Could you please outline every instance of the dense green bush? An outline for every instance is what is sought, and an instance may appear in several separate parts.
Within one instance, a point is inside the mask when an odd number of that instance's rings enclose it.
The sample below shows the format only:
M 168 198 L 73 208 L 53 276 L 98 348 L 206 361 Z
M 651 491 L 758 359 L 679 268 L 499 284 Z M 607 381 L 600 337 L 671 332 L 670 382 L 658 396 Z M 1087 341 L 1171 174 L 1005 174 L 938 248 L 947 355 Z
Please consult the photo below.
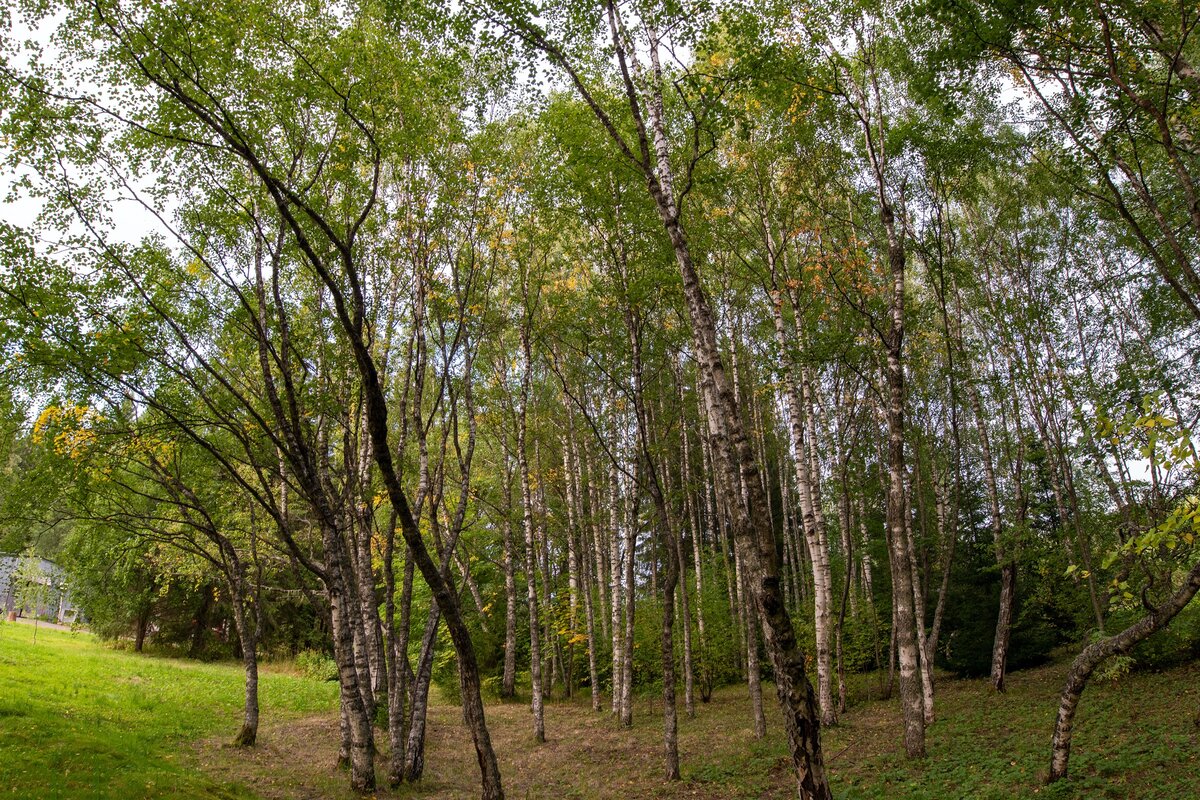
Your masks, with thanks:
M 1062 577 L 1066 562 L 1059 564 L 1050 552 L 1034 553 L 1035 546 L 1030 545 L 1018 567 L 1016 601 L 1007 665 L 1009 671 L 1035 666 L 1048 660 L 1053 648 L 1077 635 L 1076 621 L 1087 609 L 1086 587 Z M 958 675 L 975 677 L 989 674 L 998 608 L 1000 577 L 990 542 L 978 540 L 962 548 L 957 556 L 947 603 L 937 663 Z
M 455 705 L 461 704 L 461 690 L 458 669 L 458 660 L 449 634 L 444 625 L 440 625 L 438 632 L 438 636 L 433 658 L 432 673 L 432 685 L 438 689 L 441 699 Z M 413 656 L 413 664 L 419 663 L 419 653 Z
M 327 654 L 314 650 L 305 650 L 297 654 L 295 661 L 296 668 L 305 676 L 316 680 L 327 681 L 334 681 L 338 679 L 338 671 L 336 663 Z
M 1200 656 L 1200 603 L 1193 601 L 1165 628 L 1157 632 L 1137 645 L 1130 654 L 1134 668 L 1159 670 L 1174 666 Z M 1117 633 L 1145 616 L 1146 612 L 1143 608 L 1130 608 L 1113 613 L 1108 622 L 1106 631 L 1110 634 Z
M 863 673 L 883 666 L 877 662 L 876 644 L 885 649 L 890 638 L 890 626 L 876 620 L 869 610 L 860 607 L 859 618 L 851 617 L 848 611 L 843 624 L 842 643 L 842 658 L 847 673 Z

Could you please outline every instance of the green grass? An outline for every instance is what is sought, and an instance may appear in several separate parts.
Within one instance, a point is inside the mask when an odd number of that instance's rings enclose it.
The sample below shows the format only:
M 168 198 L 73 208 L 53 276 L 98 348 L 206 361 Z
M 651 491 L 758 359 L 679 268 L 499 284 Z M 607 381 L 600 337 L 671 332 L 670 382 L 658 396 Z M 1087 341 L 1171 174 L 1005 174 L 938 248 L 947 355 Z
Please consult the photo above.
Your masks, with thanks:
M 235 734 L 239 728 L 244 678 L 239 666 L 150 657 L 101 647 L 92 636 L 39 629 L 35 645 L 32 626 L 3 624 L 0 635 L 0 798 L 255 798 L 245 786 L 213 780 L 201 771 L 191 744 L 201 738 Z M 265 670 L 259 682 L 263 720 L 336 710 L 336 686 Z
M 938 719 L 927 731 L 927 759 L 910 761 L 903 752 L 898 701 L 860 701 L 851 708 L 838 726 L 823 731 L 823 744 L 834 794 L 840 800 L 869 800 L 882 797 L 899 800 L 999 800 L 1030 797 L 1082 800 L 1097 798 L 1153 798 L 1157 800 L 1194 800 L 1200 796 L 1200 729 L 1194 721 L 1200 708 L 1200 662 L 1161 672 L 1137 672 L 1116 682 L 1098 681 L 1087 688 L 1077 716 L 1069 778 L 1052 786 L 1044 785 L 1049 766 L 1050 742 L 1061 684 L 1070 661 L 1062 661 L 1040 668 L 1010 674 L 1006 694 L 993 693 L 987 680 L 939 680 L 935 703 Z M 716 788 L 728 798 L 789 797 L 787 749 L 776 727 L 764 741 L 711 750 L 708 761 L 685 769 L 684 778 Z
M 1005 695 L 994 694 L 986 680 L 942 682 L 939 719 L 928 732 L 928 759 L 915 765 L 894 751 L 833 772 L 844 784 L 841 798 L 876 797 L 881 788 L 878 774 L 889 774 L 888 796 L 899 798 L 1003 798 L 1037 796 L 1061 798 L 1127 798 L 1192 799 L 1200 796 L 1200 775 L 1197 771 L 1197 729 L 1192 722 L 1200 701 L 1200 669 L 1193 665 L 1161 673 L 1145 672 L 1131 675 L 1117 683 L 1098 681 L 1087 689 L 1077 715 L 1069 779 L 1050 787 L 1043 785 L 1049 766 L 1049 745 L 1058 703 L 1058 696 L 1068 663 L 1060 662 L 1050 666 L 1011 674 Z M 859 791 L 848 782 L 854 778 L 864 785 Z
M 334 768 L 337 743 L 336 686 L 267 670 L 262 677 L 264 745 L 250 752 L 216 746 L 237 732 L 243 692 L 239 666 L 140 656 L 99 646 L 92 637 L 41 630 L 34 646 L 30 627 L 0 624 L 0 798 L 256 798 L 350 798 L 347 774 Z M 1049 787 L 1044 784 L 1057 697 L 1069 659 L 1011 675 L 1006 695 L 993 694 L 986 680 L 938 680 L 937 721 L 927 732 L 928 758 L 917 763 L 904 758 L 898 700 L 878 700 L 878 682 L 871 676 L 852 676 L 850 708 L 839 725 L 822 732 L 828 770 L 837 800 L 945 800 L 1007 798 L 1194 800 L 1200 796 L 1200 729 L 1192 722 L 1200 708 L 1200 663 L 1093 684 L 1086 692 L 1079 711 L 1069 780 Z M 795 797 L 794 783 L 771 687 L 763 686 L 768 709 L 768 737 L 756 742 L 745 687 L 725 687 L 691 719 L 680 715 L 683 782 L 667 783 L 661 777 L 661 701 L 647 695 L 637 699 L 633 730 L 619 730 L 609 715 L 589 712 L 584 698 L 547 705 L 547 745 L 533 744 L 526 703 L 490 704 L 487 717 L 509 796 L 527 798 L 631 798 L 725 800 Z M 477 766 L 458 708 L 439 701 L 431 709 L 425 781 L 379 797 L 450 800 L 477 795 Z

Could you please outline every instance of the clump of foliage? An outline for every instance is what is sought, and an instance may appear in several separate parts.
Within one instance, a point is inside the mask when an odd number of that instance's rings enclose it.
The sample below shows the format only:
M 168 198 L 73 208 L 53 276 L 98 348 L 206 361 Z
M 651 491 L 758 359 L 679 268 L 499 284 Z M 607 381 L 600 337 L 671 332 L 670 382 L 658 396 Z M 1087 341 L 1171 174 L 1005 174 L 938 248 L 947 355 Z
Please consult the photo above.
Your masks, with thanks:
M 306 677 L 320 681 L 336 681 L 338 677 L 337 665 L 327 654 L 314 650 L 304 650 L 297 654 L 295 660 L 295 665 L 298 671 Z

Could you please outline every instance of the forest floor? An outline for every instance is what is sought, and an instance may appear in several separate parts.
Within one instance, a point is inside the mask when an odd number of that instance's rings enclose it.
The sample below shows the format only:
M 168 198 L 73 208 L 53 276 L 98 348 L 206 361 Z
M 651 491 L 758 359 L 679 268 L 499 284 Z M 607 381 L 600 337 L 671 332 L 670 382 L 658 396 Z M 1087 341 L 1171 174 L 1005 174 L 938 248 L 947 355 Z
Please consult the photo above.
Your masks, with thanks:
M 147 657 L 98 646 L 90 635 L 43 631 L 33 645 L 30 627 L 0 625 L 0 798 L 200 798 L 290 800 L 351 797 L 346 774 L 333 768 L 337 740 L 336 687 L 267 667 L 262 677 L 263 717 L 259 746 L 245 752 L 225 745 L 237 728 L 242 678 L 238 667 Z M 838 726 L 824 731 L 824 748 L 837 798 L 1200 798 L 1200 729 L 1193 723 L 1200 706 L 1200 663 L 1098 683 L 1088 689 L 1080 709 L 1069 781 L 1045 787 L 1051 725 L 1069 659 L 1011 674 L 1006 695 L 991 693 L 986 680 L 940 679 L 937 691 L 938 720 L 928 731 L 929 758 L 914 764 L 903 757 L 898 702 L 878 700 L 878 684 L 872 676 L 856 676 L 851 685 L 851 706 Z M 633 730 L 619 730 L 608 714 L 592 714 L 585 697 L 546 705 L 547 744 L 534 745 L 526 703 L 489 704 L 488 721 L 509 798 L 703 798 L 788 798 L 796 796 L 772 688 L 764 686 L 769 736 L 755 741 L 748 698 L 743 687 L 726 687 L 690 719 L 680 711 L 681 782 L 662 781 L 661 701 L 647 697 L 637 700 Z M 377 797 L 445 800 L 477 796 L 475 757 L 457 707 L 438 701 L 431 710 L 425 781 Z
M 876 677 L 855 676 L 849 709 L 839 725 L 824 732 L 824 748 L 836 798 L 1139 798 L 1194 800 L 1200 796 L 1200 728 L 1192 723 L 1200 705 L 1200 662 L 1161 673 L 1135 673 L 1116 683 L 1099 681 L 1086 692 L 1077 723 L 1071 778 L 1051 788 L 1044 785 L 1049 759 L 1049 742 L 1060 689 L 1070 658 L 1009 675 L 1007 694 L 995 695 L 986 680 L 941 679 L 937 688 L 938 721 L 928 730 L 928 759 L 915 764 L 904 757 L 899 702 L 880 700 Z M 508 797 L 554 799 L 795 798 L 795 786 L 772 687 L 764 686 L 769 736 L 755 741 L 749 698 L 743 686 L 722 689 L 689 720 L 680 706 L 679 739 L 683 781 L 670 783 L 662 779 L 662 703 L 646 696 L 637 700 L 633 730 L 620 730 L 608 713 L 591 713 L 587 696 L 546 704 L 547 743 L 535 746 L 527 703 L 489 704 L 486 715 Z M 346 775 L 330 769 L 336 755 L 336 716 L 325 715 L 266 725 L 261 747 L 249 752 L 231 751 L 215 739 L 199 745 L 198 756 L 213 775 L 249 785 L 271 799 L 350 797 Z M 478 796 L 475 755 L 458 706 L 435 702 L 430 713 L 425 778 L 418 786 L 380 793 L 378 797 L 447 800 Z

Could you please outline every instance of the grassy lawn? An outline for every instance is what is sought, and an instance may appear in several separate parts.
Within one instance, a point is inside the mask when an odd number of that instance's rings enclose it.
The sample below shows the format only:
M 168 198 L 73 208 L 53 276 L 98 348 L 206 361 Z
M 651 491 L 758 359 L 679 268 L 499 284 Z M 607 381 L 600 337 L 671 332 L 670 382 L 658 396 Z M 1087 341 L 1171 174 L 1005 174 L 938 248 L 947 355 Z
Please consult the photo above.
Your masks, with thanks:
M 98 646 L 93 636 L 40 629 L 34 645 L 32 626 L 5 623 L 0 626 L 0 798 L 250 798 L 259 796 L 239 782 L 217 779 L 202 771 L 191 743 L 210 736 L 231 739 L 239 728 L 244 676 L 236 666 L 142 656 Z M 336 708 L 336 686 L 268 671 L 260 679 L 262 719 L 294 718 L 302 714 L 329 713 Z
M 263 722 L 259 746 L 248 752 L 222 746 L 237 730 L 242 688 L 239 668 L 141 656 L 100 647 L 90 636 L 41 631 L 34 646 L 31 627 L 0 625 L 0 798 L 349 798 L 348 779 L 333 768 L 337 745 L 336 686 L 269 671 L 262 676 Z M 878 686 L 866 676 L 856 676 L 851 692 L 852 706 L 838 727 L 825 731 L 824 742 L 837 798 L 871 798 L 1143 798 L 1191 800 L 1200 796 L 1200 729 L 1192 723 L 1200 706 L 1200 664 L 1095 684 L 1086 692 L 1079 714 L 1070 780 L 1049 788 L 1043 785 L 1057 693 L 1068 664 L 1063 661 L 1010 675 L 1007 695 L 991 694 L 986 681 L 938 681 L 938 720 L 928 732 L 929 758 L 914 764 L 903 757 L 898 702 L 867 698 Z M 769 737 L 756 742 L 744 687 L 727 687 L 679 724 L 684 781 L 670 785 L 661 779 L 661 704 L 650 696 L 638 700 L 633 730 L 618 730 L 608 714 L 593 714 L 583 702 L 557 701 L 547 705 L 547 744 L 534 746 L 528 709 L 524 703 L 490 704 L 488 719 L 508 795 L 515 798 L 708 798 L 791 798 L 794 788 L 773 696 L 769 696 Z M 457 707 L 437 702 L 430 711 L 426 778 L 421 784 L 378 796 L 449 800 L 477 795 L 475 756 Z

